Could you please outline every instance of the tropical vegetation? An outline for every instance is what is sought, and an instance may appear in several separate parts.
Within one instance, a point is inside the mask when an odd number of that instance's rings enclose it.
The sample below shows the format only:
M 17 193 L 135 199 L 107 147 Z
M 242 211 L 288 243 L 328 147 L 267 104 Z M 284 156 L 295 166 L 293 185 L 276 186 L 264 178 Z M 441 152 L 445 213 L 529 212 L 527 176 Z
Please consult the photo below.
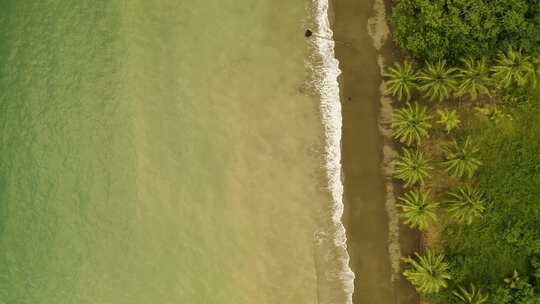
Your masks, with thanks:
M 404 276 L 414 285 L 417 291 L 424 294 L 430 294 L 438 292 L 448 286 L 448 281 L 451 277 L 448 263 L 444 261 L 444 255 L 438 254 L 431 250 L 428 250 L 423 256 L 415 252 L 416 260 L 410 257 L 404 258 L 404 262 L 410 267 L 403 272 Z
M 429 225 L 431 223 L 437 221 L 437 216 L 436 211 L 438 204 L 431 200 L 428 192 L 416 189 L 408 192 L 398 200 L 401 202 L 398 205 L 402 211 L 401 215 L 404 219 L 404 223 L 408 225 L 412 228 L 417 228 L 424 231 Z
M 459 96 L 468 95 L 473 101 L 477 99 L 479 95 L 490 95 L 490 90 L 491 80 L 487 63 L 485 58 L 475 60 L 470 57 L 461 60 L 463 65 L 462 67 L 458 68 L 458 72 L 457 76 L 458 80 L 458 87 L 455 93 Z
M 446 202 L 447 207 L 446 208 L 448 212 L 458 223 L 462 223 L 470 225 L 475 219 L 481 217 L 486 209 L 483 197 L 480 191 L 470 185 L 462 186 L 453 191 L 449 192 L 449 197 Z
M 456 285 L 475 282 L 490 294 L 490 302 L 495 304 L 534 303 L 531 299 L 540 300 L 540 211 L 540 144 L 540 93 L 533 93 L 530 101 L 519 105 L 511 111 L 514 119 L 503 124 L 490 121 L 478 122 L 469 132 L 481 146 L 479 155 L 484 164 L 479 170 L 475 178 L 476 187 L 483 195 L 485 209 L 482 216 L 468 225 L 454 223 L 447 226 L 442 236 L 445 245 L 444 250 L 451 263 Z
M 498 56 L 495 64 L 492 68 L 493 76 L 500 87 L 507 88 L 513 85 L 520 87 L 530 84 L 535 84 L 535 69 L 531 57 L 523 54 L 521 50 L 514 50 L 510 47 L 507 52 L 501 52 Z
M 540 304 L 540 88 L 536 88 L 540 70 L 540 0 L 453 0 L 447 1 L 399 0 L 393 2 L 390 18 L 393 39 L 403 51 L 404 63 L 396 63 L 385 72 L 386 93 L 398 100 L 391 125 L 396 144 L 406 146 L 393 162 L 394 176 L 405 188 L 396 205 L 404 223 L 422 232 L 422 241 L 413 257 L 404 258 L 403 275 L 429 303 L 454 304 Z
M 440 60 L 434 63 L 427 62 L 425 67 L 421 71 L 418 77 L 420 83 L 419 86 L 419 90 L 423 92 L 427 98 L 433 101 L 442 101 L 447 98 L 450 97 L 455 90 L 457 85 L 456 70 L 455 68 L 448 67 L 444 60 Z
M 391 125 L 393 132 L 393 136 L 401 142 L 407 145 L 415 144 L 419 144 L 428 136 L 428 132 L 432 125 L 430 124 L 431 116 L 427 114 L 427 108 L 420 106 L 416 103 L 413 105 L 407 103 L 406 107 L 394 111 L 392 115 L 392 121 Z
M 439 119 L 436 123 L 443 125 L 445 129 L 446 132 L 449 133 L 460 125 L 461 121 L 459 118 L 459 115 L 456 110 L 450 110 L 445 108 L 443 109 L 438 109 L 437 112 Z
M 460 304 L 482 304 L 486 303 L 489 297 L 487 294 L 483 294 L 480 288 L 477 288 L 472 282 L 467 290 L 463 286 L 458 286 L 456 291 L 451 292 L 456 298 Z
M 443 150 L 445 154 L 445 161 L 441 163 L 445 168 L 445 169 L 451 176 L 459 178 L 464 177 L 471 178 L 478 169 L 482 163 L 478 158 L 479 148 L 477 147 L 471 142 L 470 137 L 467 137 L 463 143 L 458 143 L 455 139 L 451 145 L 446 146 Z
M 412 94 L 412 90 L 416 87 L 417 75 L 411 63 L 406 60 L 402 65 L 398 61 L 392 66 L 385 71 L 384 76 L 388 78 L 386 82 L 386 89 L 385 93 L 390 94 L 396 97 L 400 100 L 404 100 L 406 101 L 410 100 Z
M 540 42 L 540 6 L 537 0 L 499 0 L 495 1 L 477 0 L 455 0 L 451 1 L 431 0 L 400 0 L 394 2 L 389 19 L 392 30 L 392 35 L 397 46 L 419 59 L 426 60 L 434 60 L 445 59 L 455 63 L 461 58 L 468 57 L 479 58 L 483 56 L 490 57 L 510 46 L 528 53 L 538 53 L 538 46 Z
M 430 161 L 425 155 L 422 151 L 418 150 L 404 149 L 403 154 L 399 157 L 393 162 L 394 168 L 394 176 L 404 182 L 405 188 L 417 184 L 424 184 L 425 180 L 430 174 L 430 172 L 433 168 L 430 163 Z

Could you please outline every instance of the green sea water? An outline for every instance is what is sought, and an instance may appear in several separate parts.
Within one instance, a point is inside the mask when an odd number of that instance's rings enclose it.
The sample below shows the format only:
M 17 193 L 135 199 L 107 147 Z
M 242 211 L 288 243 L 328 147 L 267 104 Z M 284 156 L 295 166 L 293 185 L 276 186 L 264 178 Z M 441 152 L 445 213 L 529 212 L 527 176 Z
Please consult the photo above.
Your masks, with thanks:
M 309 1 L 269 0 L 172 1 L 168 0 L 1 0 L 0 13 L 0 303 L 81 303 L 103 304 L 140 303 L 217 303 L 224 304 L 343 303 L 344 294 L 327 274 L 339 272 L 331 254 L 323 254 L 316 234 L 327 230 L 331 197 L 327 189 L 324 165 L 324 132 L 317 95 L 309 91 L 310 70 L 305 67 L 311 50 L 302 33 L 309 20 Z

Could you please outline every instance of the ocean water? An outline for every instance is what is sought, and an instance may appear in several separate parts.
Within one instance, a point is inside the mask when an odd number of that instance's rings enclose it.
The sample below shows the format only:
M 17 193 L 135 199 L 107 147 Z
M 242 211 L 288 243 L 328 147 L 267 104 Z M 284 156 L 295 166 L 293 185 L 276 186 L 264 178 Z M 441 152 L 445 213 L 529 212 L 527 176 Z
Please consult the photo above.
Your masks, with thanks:
M 325 1 L 253 0 L 170 1 L 166 0 L 1 0 L 0 13 L 0 303 L 108 303 L 218 303 L 222 304 L 329 303 L 350 303 L 353 276 L 349 270 L 341 214 L 340 152 L 339 147 L 341 121 L 336 79 L 338 72 L 331 40 L 316 38 L 308 40 L 302 35 L 307 26 L 323 36 L 330 36 Z

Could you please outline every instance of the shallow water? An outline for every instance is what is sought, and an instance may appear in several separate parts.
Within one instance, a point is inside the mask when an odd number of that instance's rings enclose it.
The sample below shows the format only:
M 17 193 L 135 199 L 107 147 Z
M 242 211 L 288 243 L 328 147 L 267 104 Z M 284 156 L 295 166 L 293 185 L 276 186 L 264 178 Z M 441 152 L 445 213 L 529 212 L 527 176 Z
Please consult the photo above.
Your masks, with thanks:
M 58 0 L 26 1 L 4 0 L 0 5 L 0 191 L 0 303 L 346 303 L 350 297 L 342 281 L 344 252 L 331 241 L 336 231 L 331 219 L 334 207 L 325 169 L 324 129 L 319 108 L 320 99 L 312 85 L 312 70 L 305 67 L 315 50 L 303 37 L 304 27 L 311 22 L 309 1 L 266 0 L 158 1 L 76 1 Z

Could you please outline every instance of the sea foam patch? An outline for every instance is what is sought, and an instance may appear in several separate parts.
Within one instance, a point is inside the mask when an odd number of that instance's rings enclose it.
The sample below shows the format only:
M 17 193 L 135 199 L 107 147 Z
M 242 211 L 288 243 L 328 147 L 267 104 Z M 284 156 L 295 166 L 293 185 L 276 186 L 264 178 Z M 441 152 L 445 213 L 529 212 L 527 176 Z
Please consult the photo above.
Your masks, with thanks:
M 347 240 L 345 228 L 342 222 L 343 210 L 344 212 L 341 154 L 342 122 L 342 111 L 340 102 L 338 77 L 341 73 L 338 60 L 335 58 L 333 34 L 329 18 L 329 0 L 313 0 L 314 10 L 314 29 L 315 34 L 313 38 L 316 55 L 316 60 L 312 69 L 314 73 L 314 86 L 320 97 L 320 109 L 325 131 L 325 164 L 329 190 L 332 198 L 332 212 L 331 217 L 333 235 L 325 237 L 330 238 L 334 247 L 332 257 L 338 259 L 339 272 L 330 274 L 331 279 L 338 280 L 345 293 L 345 303 L 352 304 L 352 296 L 354 289 L 354 282 L 355 276 L 349 265 L 349 256 L 347 250 Z

